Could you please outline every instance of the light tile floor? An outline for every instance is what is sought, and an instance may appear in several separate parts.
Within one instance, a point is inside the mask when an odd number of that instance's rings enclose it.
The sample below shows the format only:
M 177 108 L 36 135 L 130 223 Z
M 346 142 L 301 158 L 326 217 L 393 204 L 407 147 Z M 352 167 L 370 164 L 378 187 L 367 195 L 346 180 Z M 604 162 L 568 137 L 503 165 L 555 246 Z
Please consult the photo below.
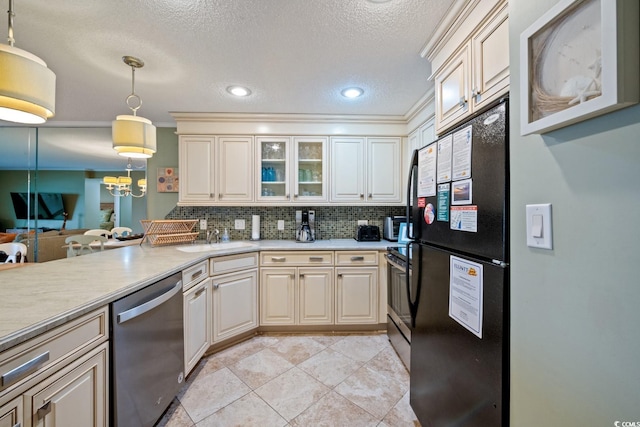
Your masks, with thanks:
M 391 346 L 386 335 L 261 335 L 203 359 L 190 375 L 185 385 L 157 425 L 161 427 L 259 426 L 264 427 L 276 426 L 307 427 L 311 426 L 352 427 L 364 426 L 397 427 L 420 425 L 409 405 L 409 374 Z

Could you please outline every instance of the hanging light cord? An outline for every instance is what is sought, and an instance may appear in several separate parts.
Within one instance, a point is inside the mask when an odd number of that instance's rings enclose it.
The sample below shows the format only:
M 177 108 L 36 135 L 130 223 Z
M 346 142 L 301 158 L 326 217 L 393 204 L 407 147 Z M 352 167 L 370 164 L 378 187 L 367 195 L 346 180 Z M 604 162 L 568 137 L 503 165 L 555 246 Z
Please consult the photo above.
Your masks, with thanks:
M 15 13 L 13 11 L 13 0 L 9 0 L 8 20 L 8 42 L 9 46 L 14 47 L 15 40 L 13 34 L 13 18 L 15 17 Z

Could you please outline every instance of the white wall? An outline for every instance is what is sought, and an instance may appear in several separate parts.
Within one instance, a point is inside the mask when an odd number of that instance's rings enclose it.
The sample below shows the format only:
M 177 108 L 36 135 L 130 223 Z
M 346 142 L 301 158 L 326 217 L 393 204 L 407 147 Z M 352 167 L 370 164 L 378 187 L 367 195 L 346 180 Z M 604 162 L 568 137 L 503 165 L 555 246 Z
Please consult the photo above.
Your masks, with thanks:
M 510 0 L 511 110 L 511 253 L 512 257 L 511 336 L 511 425 L 519 427 L 536 426 L 614 426 L 614 421 L 640 421 L 640 106 L 635 106 L 561 129 L 543 136 L 535 135 L 524 137 L 519 136 L 519 34 L 558 1 L 554 0 Z M 525 238 L 525 204 L 547 202 L 553 203 L 554 250 L 550 251 L 527 248 Z

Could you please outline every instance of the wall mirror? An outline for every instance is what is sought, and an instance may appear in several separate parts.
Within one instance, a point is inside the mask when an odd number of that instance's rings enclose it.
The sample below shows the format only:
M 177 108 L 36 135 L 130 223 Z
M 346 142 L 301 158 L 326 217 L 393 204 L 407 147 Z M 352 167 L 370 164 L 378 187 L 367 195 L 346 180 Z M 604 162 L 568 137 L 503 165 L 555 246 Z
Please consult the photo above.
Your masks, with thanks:
M 39 128 L 17 127 L 0 127 L 0 233 L 39 232 L 64 229 L 68 230 L 124 226 L 132 228 L 134 233 L 142 233 L 140 220 L 147 217 L 146 197 L 113 197 L 102 183 L 103 176 L 126 176 L 128 159 L 120 156 L 112 149 L 110 128 L 55 127 Z M 131 174 L 135 194 L 141 193 L 135 183 L 146 176 L 146 160 L 131 159 Z M 34 197 L 38 193 L 38 211 L 36 216 Z M 106 215 L 111 208 L 114 215 Z

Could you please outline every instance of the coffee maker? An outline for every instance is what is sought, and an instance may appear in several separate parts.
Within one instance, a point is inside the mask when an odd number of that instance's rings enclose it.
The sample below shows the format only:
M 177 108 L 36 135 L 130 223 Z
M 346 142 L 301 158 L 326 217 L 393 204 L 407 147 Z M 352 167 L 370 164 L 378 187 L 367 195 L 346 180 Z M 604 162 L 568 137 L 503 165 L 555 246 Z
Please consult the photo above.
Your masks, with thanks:
M 315 210 L 304 211 L 298 210 L 296 212 L 296 242 L 315 242 Z

